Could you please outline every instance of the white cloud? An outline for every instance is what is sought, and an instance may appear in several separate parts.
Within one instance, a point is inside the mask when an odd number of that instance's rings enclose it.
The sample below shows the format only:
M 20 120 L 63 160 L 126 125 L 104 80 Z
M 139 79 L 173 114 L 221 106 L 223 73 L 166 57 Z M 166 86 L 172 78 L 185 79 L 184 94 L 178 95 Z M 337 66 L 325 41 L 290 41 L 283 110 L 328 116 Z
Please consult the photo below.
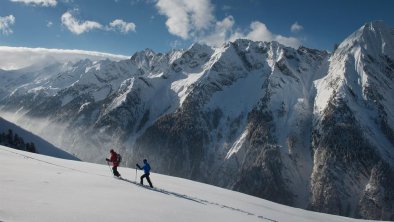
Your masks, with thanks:
M 167 18 L 166 25 L 170 33 L 177 36 L 181 37 L 183 39 L 188 39 L 197 35 L 201 32 L 210 28 L 214 24 L 215 20 L 213 13 L 213 7 L 210 0 L 157 0 L 156 6 L 160 14 L 165 15 Z
M 267 27 L 264 23 L 257 21 L 253 21 L 250 26 L 250 30 L 246 32 L 241 32 L 239 31 L 234 33 L 229 39 L 232 41 L 238 38 L 244 38 L 249 39 L 255 41 L 264 41 L 268 42 L 272 41 L 276 41 L 286 46 L 289 46 L 294 48 L 298 48 L 301 44 L 300 40 L 296 38 L 292 37 L 287 37 L 280 35 L 272 33 Z
M 280 35 L 276 35 L 274 40 L 286 46 L 292 47 L 297 49 L 300 45 L 301 47 L 301 41 L 298 39 L 294 37 L 287 37 Z
M 129 56 L 117 55 L 106 53 L 91 51 L 61 49 L 34 48 L 0 46 L 0 69 L 9 70 L 19 69 L 33 65 L 41 65 L 45 64 L 48 65 L 54 62 L 74 62 L 78 61 L 82 59 L 89 59 L 93 61 L 107 59 L 117 61 L 130 58 Z
M 275 37 L 268 29 L 265 24 L 257 21 L 253 22 L 252 22 L 250 26 L 251 30 L 246 36 L 246 38 L 256 41 L 272 41 L 276 38 Z
M 291 31 L 295 33 L 295 32 L 299 32 L 299 31 L 303 30 L 304 27 L 297 22 L 296 21 L 293 25 L 292 23 L 291 30 Z
M 214 7 L 209 0 L 157 0 L 156 7 L 158 9 L 159 13 L 167 17 L 166 25 L 170 33 L 179 37 L 185 40 L 191 40 L 201 42 L 213 46 L 217 46 L 227 41 L 232 41 L 238 38 L 245 38 L 256 41 L 276 41 L 287 46 L 296 48 L 302 43 L 297 38 L 291 37 L 287 37 L 273 33 L 267 28 L 265 24 L 259 21 L 251 22 L 249 30 L 243 31 L 234 28 L 235 24 L 235 20 L 233 16 L 229 15 L 221 21 L 216 18 L 213 13 Z M 230 8 L 226 6 L 221 10 L 227 10 Z M 299 31 L 302 27 L 297 23 Z
M 62 24 L 66 26 L 71 32 L 78 35 L 91 30 L 96 29 L 103 29 L 103 25 L 100 24 L 100 23 L 93 21 L 78 21 L 69 11 L 65 13 L 61 16 L 61 18 Z
M 13 33 L 13 30 L 9 27 L 15 23 L 15 17 L 12 15 L 8 15 L 10 16 L 0 17 L 0 33 L 1 31 L 4 35 L 8 35 Z
M 123 33 L 127 33 L 131 31 L 135 31 L 136 25 L 133 23 L 132 22 L 128 23 L 120 19 L 117 19 L 113 21 L 109 24 L 109 27 L 113 29 L 117 29 L 121 32 Z
M 217 21 L 215 25 L 215 27 L 210 33 L 205 36 L 202 36 L 200 40 L 199 41 L 209 45 L 211 45 L 215 46 L 220 45 L 229 40 L 230 39 L 228 39 L 232 32 L 234 24 L 235 24 L 234 18 L 231 16 L 227 17 L 221 21 Z
M 49 7 L 53 7 L 57 5 L 57 1 L 55 0 L 10 0 L 13 2 L 18 2 L 23 3 L 29 5 L 40 6 Z
M 127 33 L 131 31 L 135 31 L 136 27 L 136 25 L 132 22 L 126 22 L 121 19 L 116 19 L 110 23 L 106 26 L 103 25 L 98 22 L 94 21 L 80 21 L 76 18 L 74 16 L 71 11 L 67 11 L 69 12 L 64 13 L 61 17 L 62 24 L 66 26 L 68 30 L 75 34 L 79 35 L 94 29 L 98 29 L 106 31 L 119 31 L 123 33 Z M 79 10 L 75 10 L 73 11 L 77 11 Z
M 257 21 L 252 22 L 249 29 L 244 31 L 238 30 L 234 31 L 234 27 L 235 21 L 232 16 L 228 16 L 222 21 L 216 22 L 215 29 L 211 30 L 209 34 L 205 36 L 202 36 L 197 40 L 203 43 L 213 46 L 218 46 L 228 41 L 233 41 L 240 38 L 245 39 L 249 39 L 255 41 L 263 41 L 267 42 L 276 41 L 286 46 L 297 48 L 301 45 L 301 41 L 299 39 L 292 37 L 287 37 L 280 35 L 272 33 L 267 27 L 264 23 Z

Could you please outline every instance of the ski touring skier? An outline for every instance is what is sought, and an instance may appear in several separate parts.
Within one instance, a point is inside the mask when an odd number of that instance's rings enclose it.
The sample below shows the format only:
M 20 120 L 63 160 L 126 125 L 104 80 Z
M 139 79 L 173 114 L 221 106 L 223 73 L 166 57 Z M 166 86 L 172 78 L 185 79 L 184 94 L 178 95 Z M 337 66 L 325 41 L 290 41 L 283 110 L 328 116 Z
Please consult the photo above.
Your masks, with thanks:
M 112 162 L 112 169 L 114 176 L 119 177 L 117 178 L 121 177 L 120 173 L 117 171 L 117 167 L 119 166 L 118 154 L 112 149 L 110 151 L 110 155 L 111 155 L 109 159 L 107 157 L 106 159 L 107 163 L 110 162 Z
M 151 168 L 149 164 L 145 158 L 143 161 L 144 165 L 141 167 L 137 162 L 136 166 L 141 170 L 144 170 L 144 174 L 140 177 L 140 184 L 143 185 L 143 180 L 145 177 L 148 182 L 151 188 L 153 188 L 153 185 L 152 184 L 149 175 L 150 177 L 150 172 Z

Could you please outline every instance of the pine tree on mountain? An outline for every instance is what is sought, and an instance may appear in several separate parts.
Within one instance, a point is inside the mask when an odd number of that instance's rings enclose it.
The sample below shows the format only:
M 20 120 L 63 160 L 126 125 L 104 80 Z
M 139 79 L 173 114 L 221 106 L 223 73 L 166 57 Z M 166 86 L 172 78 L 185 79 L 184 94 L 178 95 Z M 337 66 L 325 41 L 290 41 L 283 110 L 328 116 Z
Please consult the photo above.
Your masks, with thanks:
M 0 143 L 1 145 L 5 145 L 6 138 L 6 134 L 4 132 L 0 134 Z
M 31 143 L 31 152 L 37 153 L 36 148 L 34 143 Z
M 26 143 L 26 148 L 25 146 L 27 152 L 28 150 L 30 153 L 30 143 Z
M 19 137 L 20 146 L 22 150 L 26 150 L 26 145 L 22 137 Z
M 26 146 L 26 151 L 27 151 L 34 153 L 38 153 L 36 151 L 35 144 L 33 143 L 27 143 Z
M 13 143 L 13 131 L 10 129 L 9 129 L 7 134 L 6 137 L 6 144 L 4 145 L 11 146 Z
M 14 138 L 13 142 L 12 147 L 16 149 L 25 151 L 26 149 L 25 143 L 22 137 L 21 137 L 17 134 L 15 132 L 14 137 Z
M 37 153 L 35 145 L 33 142 L 29 143 L 25 143 L 24 139 L 22 137 L 15 133 L 15 135 L 12 130 L 13 129 L 8 129 L 7 133 L 4 132 L 0 134 L 0 145 L 8 146 L 8 147 L 20 150 L 27 151 L 34 153 Z
M 15 132 L 14 137 L 12 144 L 12 148 L 13 147 L 19 150 L 24 150 L 24 147 L 20 146 L 23 144 L 21 144 L 21 140 L 18 134 L 17 135 Z

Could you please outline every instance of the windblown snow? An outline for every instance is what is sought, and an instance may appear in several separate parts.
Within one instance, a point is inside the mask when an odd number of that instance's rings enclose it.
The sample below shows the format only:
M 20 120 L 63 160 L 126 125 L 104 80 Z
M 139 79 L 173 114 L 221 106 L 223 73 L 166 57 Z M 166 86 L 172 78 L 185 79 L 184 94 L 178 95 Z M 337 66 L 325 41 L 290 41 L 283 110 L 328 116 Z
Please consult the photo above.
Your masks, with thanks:
M 79 160 L 78 158 L 56 147 L 50 143 L 38 136 L 37 136 L 30 132 L 0 117 L 0 133 L 5 133 L 9 130 L 13 130 L 13 133 L 17 134 L 27 142 L 35 143 L 36 147 L 36 151 L 41 154 L 58 158 L 73 160 Z

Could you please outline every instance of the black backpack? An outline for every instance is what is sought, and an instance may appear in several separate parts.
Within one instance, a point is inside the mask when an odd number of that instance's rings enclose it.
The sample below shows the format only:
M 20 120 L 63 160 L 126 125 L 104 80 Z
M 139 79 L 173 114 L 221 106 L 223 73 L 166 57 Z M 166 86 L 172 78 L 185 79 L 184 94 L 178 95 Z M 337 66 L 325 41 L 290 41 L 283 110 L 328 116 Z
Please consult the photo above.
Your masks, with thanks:
M 122 158 L 120 154 L 117 154 L 117 163 L 120 164 L 122 160 Z

